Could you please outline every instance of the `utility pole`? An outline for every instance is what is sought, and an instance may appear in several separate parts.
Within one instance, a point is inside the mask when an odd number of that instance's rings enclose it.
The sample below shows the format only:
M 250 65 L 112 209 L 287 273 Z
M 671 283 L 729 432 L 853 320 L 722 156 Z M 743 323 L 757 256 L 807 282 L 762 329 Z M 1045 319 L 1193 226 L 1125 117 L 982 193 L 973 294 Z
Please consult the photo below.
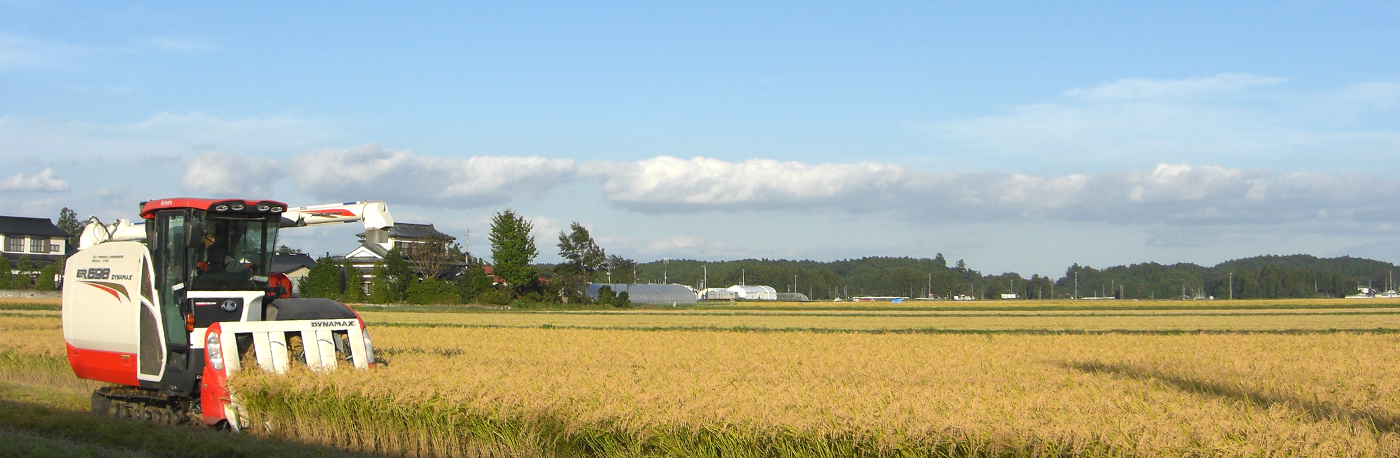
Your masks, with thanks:
M 663 284 L 668 284 L 668 277 L 669 259 L 664 257 L 663 262 Z
M 1073 299 L 1078 299 L 1078 271 L 1075 271 L 1074 295 Z
M 708 288 L 707 279 L 708 278 L 707 273 L 707 265 L 702 265 L 702 290 L 706 289 Z
M 741 286 L 746 286 L 746 269 L 742 268 L 741 269 Z
M 1233 272 L 1230 272 L 1229 275 L 1229 299 L 1233 301 Z

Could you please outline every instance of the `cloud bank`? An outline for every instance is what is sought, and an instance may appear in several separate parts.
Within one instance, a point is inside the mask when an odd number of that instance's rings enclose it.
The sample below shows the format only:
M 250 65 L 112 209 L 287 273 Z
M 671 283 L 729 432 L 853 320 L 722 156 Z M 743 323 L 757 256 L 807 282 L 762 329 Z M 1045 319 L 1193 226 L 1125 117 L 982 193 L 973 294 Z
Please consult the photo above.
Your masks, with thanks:
M 632 162 L 576 162 L 565 159 L 490 156 L 463 158 L 427 157 L 370 145 L 349 149 L 324 149 L 296 156 L 283 166 L 270 159 L 250 159 L 219 153 L 204 153 L 187 165 L 184 185 L 191 191 L 231 193 L 260 177 L 276 176 L 279 167 L 296 171 L 286 176 L 302 191 L 328 201 L 379 198 L 396 203 L 445 208 L 471 208 L 507 204 L 517 198 L 543 198 L 555 185 L 577 181 L 595 183 L 604 201 L 623 209 L 648 214 L 704 212 L 820 210 L 861 214 L 891 212 L 919 220 L 1049 220 L 1178 225 L 1272 224 L 1305 222 L 1398 225 L 1400 220 L 1389 204 L 1400 198 L 1400 182 L 1359 174 L 1274 173 L 1267 170 L 1186 164 L 1159 164 L 1149 170 L 1127 170 L 1054 176 L 995 173 L 932 173 L 895 165 L 866 162 L 811 164 L 758 159 L 736 162 L 700 157 L 689 159 L 663 156 Z

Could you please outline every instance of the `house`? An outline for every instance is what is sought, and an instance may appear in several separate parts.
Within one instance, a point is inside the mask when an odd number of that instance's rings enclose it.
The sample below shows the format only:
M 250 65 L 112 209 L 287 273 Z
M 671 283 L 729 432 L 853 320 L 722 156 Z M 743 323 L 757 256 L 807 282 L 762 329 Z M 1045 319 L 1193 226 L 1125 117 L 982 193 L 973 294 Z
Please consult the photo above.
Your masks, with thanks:
M 431 224 L 397 223 L 388 229 L 367 231 L 356 235 L 360 240 L 360 245 L 342 258 L 351 262 L 352 266 L 361 273 L 363 288 L 367 293 L 375 264 L 383 262 L 389 251 L 397 249 L 400 254 L 408 259 L 430 242 L 445 242 L 439 247 L 445 251 L 456 238 L 439 231 Z M 453 262 L 448 272 L 452 273 L 460 269 L 461 263 Z
M 299 280 L 308 274 L 312 268 L 316 266 L 316 261 L 306 254 L 302 253 L 296 253 L 292 254 L 275 254 L 272 261 L 271 270 L 274 273 L 281 273 L 287 276 L 291 282 L 293 291 L 293 295 L 299 296 Z
M 68 246 L 66 238 L 72 236 L 61 230 L 49 218 L 38 218 L 7 216 L 0 216 L 0 253 L 11 261 L 12 266 L 22 257 L 27 257 L 36 266 L 45 266 L 64 258 L 73 247 Z

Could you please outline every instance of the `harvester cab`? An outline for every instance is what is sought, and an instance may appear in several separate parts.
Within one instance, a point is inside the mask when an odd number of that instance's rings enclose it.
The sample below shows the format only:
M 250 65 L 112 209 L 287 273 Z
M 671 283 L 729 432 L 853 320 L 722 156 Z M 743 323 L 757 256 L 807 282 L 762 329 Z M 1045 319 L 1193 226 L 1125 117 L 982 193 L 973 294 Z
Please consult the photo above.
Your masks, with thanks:
M 290 361 L 300 361 L 315 370 L 332 370 L 342 364 L 365 368 L 373 364 L 373 351 L 363 320 L 350 308 L 329 299 L 292 298 L 290 279 L 271 270 L 278 229 L 319 224 L 364 221 L 368 232 L 383 231 L 393 223 L 383 202 L 373 201 L 293 208 L 275 201 L 223 200 L 180 198 L 143 202 L 138 223 L 119 220 L 110 226 L 91 219 L 81 238 L 79 251 L 68 260 L 64 273 L 63 324 L 69 362 L 78 377 L 118 384 L 93 393 L 94 412 L 138 417 L 165 423 L 196 421 L 238 428 L 245 426 L 236 397 L 226 386 L 226 378 L 248 363 L 268 371 L 285 372 Z

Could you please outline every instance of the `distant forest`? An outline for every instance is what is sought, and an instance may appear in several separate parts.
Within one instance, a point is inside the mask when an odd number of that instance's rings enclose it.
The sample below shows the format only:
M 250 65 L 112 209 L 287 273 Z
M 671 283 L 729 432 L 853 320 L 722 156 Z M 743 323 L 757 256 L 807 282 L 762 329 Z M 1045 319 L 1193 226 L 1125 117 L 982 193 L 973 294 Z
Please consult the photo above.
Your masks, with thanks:
M 1396 265 L 1368 259 L 1347 257 L 1319 258 L 1310 255 L 1264 256 L 1228 261 L 1208 268 L 1187 262 L 1169 265 L 1145 263 L 1099 269 L 1072 264 L 1059 279 L 1033 275 L 1027 279 L 1016 272 L 990 276 L 969 268 L 961 259 L 951 266 L 941 254 L 934 258 L 875 257 L 827 262 L 754 259 L 715 262 L 688 260 L 659 261 L 636 264 L 636 277 L 639 283 L 679 283 L 699 288 L 707 275 L 709 287 L 726 287 L 733 284 L 768 285 L 780 292 L 799 292 L 817 300 L 854 296 L 890 296 L 927 297 L 930 291 L 941 297 L 963 294 L 989 299 L 1013 292 L 1024 298 L 1069 298 L 1076 297 L 1112 297 L 1130 299 L 1205 297 L 1227 298 L 1232 296 L 1237 299 L 1272 298 L 1340 297 L 1356 293 L 1359 285 L 1392 290 L 1390 282 Z M 631 278 L 631 273 L 614 272 L 615 278 Z

